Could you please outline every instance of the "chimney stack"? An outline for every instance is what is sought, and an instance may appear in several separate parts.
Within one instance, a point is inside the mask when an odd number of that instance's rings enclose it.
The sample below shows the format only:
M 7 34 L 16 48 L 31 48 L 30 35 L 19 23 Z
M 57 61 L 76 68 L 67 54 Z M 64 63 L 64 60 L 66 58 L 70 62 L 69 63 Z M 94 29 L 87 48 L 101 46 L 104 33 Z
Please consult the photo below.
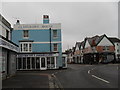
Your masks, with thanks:
M 16 24 L 20 24 L 20 22 L 21 21 L 17 20 Z
M 49 15 L 43 15 L 43 24 L 49 24 Z

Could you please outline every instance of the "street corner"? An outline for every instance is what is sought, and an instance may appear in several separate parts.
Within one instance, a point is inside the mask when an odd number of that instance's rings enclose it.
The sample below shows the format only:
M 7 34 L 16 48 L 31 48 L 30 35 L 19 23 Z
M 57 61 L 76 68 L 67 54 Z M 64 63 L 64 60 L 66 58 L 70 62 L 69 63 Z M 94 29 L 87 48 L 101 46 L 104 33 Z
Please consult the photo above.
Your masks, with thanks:
M 50 75 L 49 76 L 49 88 L 52 89 L 59 89 L 63 90 L 63 86 L 62 85 L 54 73 Z

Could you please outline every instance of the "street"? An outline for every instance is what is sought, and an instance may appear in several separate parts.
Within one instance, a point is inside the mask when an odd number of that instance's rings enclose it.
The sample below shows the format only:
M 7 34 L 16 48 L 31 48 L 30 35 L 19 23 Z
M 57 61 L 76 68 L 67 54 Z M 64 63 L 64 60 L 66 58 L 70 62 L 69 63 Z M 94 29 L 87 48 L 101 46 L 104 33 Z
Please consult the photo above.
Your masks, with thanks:
M 112 64 L 94 65 L 89 65 L 73 64 L 69 64 L 68 67 L 68 69 L 55 70 L 39 71 L 18 71 L 16 75 L 16 76 L 13 77 L 6 80 L 3 80 L 3 89 L 8 88 L 118 88 L 118 65 L 116 64 Z
M 106 64 L 102 65 L 88 65 L 72 64 L 74 65 L 69 65 L 68 68 L 68 70 L 60 72 L 56 72 L 55 74 L 56 76 L 59 80 L 61 84 L 64 88 L 118 88 L 118 65 L 115 64 L 111 65 L 113 64 L 109 65 L 109 64 L 104 65 Z

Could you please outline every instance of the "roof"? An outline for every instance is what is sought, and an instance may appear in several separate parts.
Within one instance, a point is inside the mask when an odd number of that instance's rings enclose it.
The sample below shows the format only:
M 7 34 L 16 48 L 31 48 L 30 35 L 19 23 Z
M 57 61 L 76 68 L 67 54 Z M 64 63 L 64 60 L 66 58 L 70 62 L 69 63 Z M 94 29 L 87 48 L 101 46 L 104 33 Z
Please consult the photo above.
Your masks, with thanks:
M 80 49 L 81 42 L 76 42 L 74 49 L 76 49 L 77 46 L 77 44 Z
M 113 43 L 118 42 L 120 42 L 120 39 L 118 38 L 112 37 L 108 37 Z
M 0 13 L 0 21 L 4 24 L 11 30 L 11 25 Z
M 18 47 L 20 47 L 18 45 L 11 41 L 7 39 L 1 35 L 0 34 L 0 38 L 1 38 L 10 43 Z
M 93 37 L 86 38 L 87 41 L 88 39 L 89 44 L 92 46 L 97 46 L 99 43 L 103 38 L 104 37 L 108 38 L 112 44 L 114 45 L 112 41 L 110 39 L 110 37 L 109 39 L 105 34 L 100 36 L 97 35 Z

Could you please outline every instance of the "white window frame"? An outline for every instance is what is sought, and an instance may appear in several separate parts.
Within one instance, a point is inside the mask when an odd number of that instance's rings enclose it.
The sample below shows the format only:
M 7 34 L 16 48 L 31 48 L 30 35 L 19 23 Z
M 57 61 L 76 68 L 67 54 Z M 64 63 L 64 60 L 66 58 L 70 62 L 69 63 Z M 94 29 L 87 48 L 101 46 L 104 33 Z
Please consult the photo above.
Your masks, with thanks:
M 27 52 L 32 52 L 32 42 L 20 42 L 20 52 Z M 24 49 L 24 44 L 27 44 L 27 51 L 25 50 Z M 22 51 L 21 50 L 21 43 L 22 45 Z M 31 43 L 31 49 L 30 49 L 29 45 L 30 46 Z
M 108 46 L 103 46 L 103 50 L 105 51 L 109 51 L 110 49 L 110 47 Z

